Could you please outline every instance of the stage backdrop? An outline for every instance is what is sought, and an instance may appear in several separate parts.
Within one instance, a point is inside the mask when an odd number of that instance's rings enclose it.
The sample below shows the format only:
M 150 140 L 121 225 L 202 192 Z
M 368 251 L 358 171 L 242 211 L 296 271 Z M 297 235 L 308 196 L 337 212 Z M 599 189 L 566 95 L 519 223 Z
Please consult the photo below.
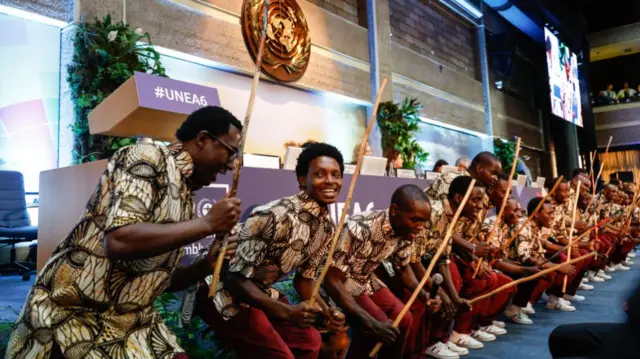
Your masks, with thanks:
M 264 204 L 282 197 L 290 196 L 298 192 L 298 185 L 294 171 L 253 168 L 243 168 L 241 173 L 238 191 L 238 197 L 243 200 L 242 207 L 243 213 L 240 221 L 244 221 L 255 206 Z M 388 208 L 393 191 L 398 187 L 404 184 L 413 184 L 425 189 L 429 183 L 424 179 L 409 179 L 374 176 L 359 176 L 355 189 L 352 204 L 349 210 L 350 215 L 373 209 L 384 209 Z M 232 173 L 219 177 L 217 182 L 196 192 L 194 201 L 195 205 L 196 215 L 201 216 L 207 213 L 213 204 L 227 195 L 232 179 Z M 330 205 L 330 213 L 333 220 L 337 223 L 343 209 L 352 175 L 345 175 L 338 203 Z M 540 189 L 532 188 L 520 188 L 514 187 L 513 196 L 518 198 L 525 208 L 530 199 L 540 194 Z M 200 250 L 208 245 L 214 236 L 185 247 L 185 263 L 191 262 Z

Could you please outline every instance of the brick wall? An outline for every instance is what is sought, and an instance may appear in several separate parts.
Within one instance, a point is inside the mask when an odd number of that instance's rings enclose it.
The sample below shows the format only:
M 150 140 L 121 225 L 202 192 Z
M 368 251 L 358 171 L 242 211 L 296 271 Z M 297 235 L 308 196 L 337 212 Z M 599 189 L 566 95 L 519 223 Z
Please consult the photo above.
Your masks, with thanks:
M 358 0 L 306 0 L 309 2 L 345 19 L 351 22 L 358 24 Z
M 436 5 L 430 4 L 425 0 L 390 0 L 391 24 L 392 40 L 456 70 L 466 74 L 470 77 L 478 79 L 476 68 L 476 43 L 475 30 L 467 26 L 464 21 L 451 12 Z

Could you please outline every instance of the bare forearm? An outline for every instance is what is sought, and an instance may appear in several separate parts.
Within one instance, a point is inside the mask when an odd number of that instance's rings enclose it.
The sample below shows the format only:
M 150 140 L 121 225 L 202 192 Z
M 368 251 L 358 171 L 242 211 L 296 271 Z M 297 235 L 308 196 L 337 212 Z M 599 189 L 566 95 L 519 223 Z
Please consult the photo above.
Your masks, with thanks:
M 307 301 L 311 299 L 313 291 L 315 285 L 315 281 L 311 279 L 303 277 L 296 273 L 296 275 L 294 278 L 294 286 L 300 297 L 303 301 Z M 330 308 L 329 307 L 320 295 L 316 295 L 316 302 L 324 312 L 325 311 Z
M 325 287 L 328 293 L 331 297 L 345 313 L 349 317 L 353 318 L 361 324 L 366 325 L 375 319 L 361 307 L 357 303 L 351 294 L 345 288 L 340 274 L 331 271 L 339 271 L 336 269 L 330 268 L 325 279 Z
M 208 260 L 202 258 L 191 265 L 177 268 L 172 274 L 170 287 L 165 290 L 169 292 L 173 292 L 183 290 L 203 279 L 210 273 L 211 269 Z
M 208 236 L 212 233 L 210 226 L 201 218 L 183 222 L 162 224 L 148 223 L 138 223 L 118 228 L 104 236 L 104 241 L 105 251 L 108 258 L 112 260 L 129 260 L 149 258 L 169 252 Z
M 507 260 L 500 260 L 495 263 L 495 268 L 499 270 L 510 274 L 517 275 L 524 275 L 525 273 L 524 268 L 521 266 L 517 264 Z
M 228 274 L 232 278 L 225 283 L 228 288 L 237 299 L 252 306 L 262 310 L 270 317 L 282 320 L 289 320 L 290 311 L 290 307 L 286 304 L 272 298 L 254 284 L 251 280 L 235 274 Z
M 472 244 L 461 237 L 462 236 L 456 235 L 452 235 L 453 241 L 453 245 L 464 250 L 465 251 L 469 253 L 473 253 L 473 244 Z

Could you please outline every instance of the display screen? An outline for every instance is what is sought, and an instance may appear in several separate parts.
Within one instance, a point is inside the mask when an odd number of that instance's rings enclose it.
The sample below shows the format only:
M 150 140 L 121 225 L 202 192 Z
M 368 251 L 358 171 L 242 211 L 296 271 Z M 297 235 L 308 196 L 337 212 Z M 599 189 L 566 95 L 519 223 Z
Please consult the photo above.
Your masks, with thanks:
M 578 78 L 578 65 L 577 56 L 548 29 L 544 28 L 545 35 L 546 55 L 550 88 L 551 104 L 552 113 L 557 116 L 582 127 L 583 123 L 581 108 L 580 89 Z

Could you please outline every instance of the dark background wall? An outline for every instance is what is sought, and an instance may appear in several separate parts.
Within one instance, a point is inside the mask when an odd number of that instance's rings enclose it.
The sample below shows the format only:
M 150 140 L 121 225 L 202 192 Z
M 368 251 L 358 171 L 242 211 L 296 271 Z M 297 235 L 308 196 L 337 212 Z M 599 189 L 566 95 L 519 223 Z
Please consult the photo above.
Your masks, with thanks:
M 622 56 L 610 59 L 603 60 L 589 63 L 591 82 L 590 91 L 596 95 L 599 91 L 604 90 L 609 83 L 613 84 L 616 91 L 622 89 L 624 82 L 629 82 L 630 87 L 636 89 L 640 82 L 640 54 L 634 54 L 632 55 Z

